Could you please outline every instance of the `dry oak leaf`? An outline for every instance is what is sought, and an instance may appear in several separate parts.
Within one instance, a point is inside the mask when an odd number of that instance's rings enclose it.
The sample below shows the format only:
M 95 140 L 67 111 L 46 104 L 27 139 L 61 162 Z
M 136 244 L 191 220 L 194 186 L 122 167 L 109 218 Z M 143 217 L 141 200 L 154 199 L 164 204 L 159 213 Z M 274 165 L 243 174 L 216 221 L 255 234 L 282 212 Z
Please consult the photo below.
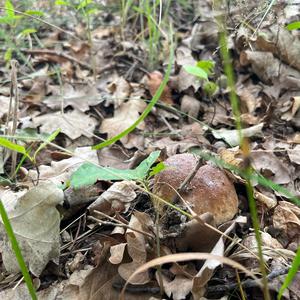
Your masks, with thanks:
M 149 90 L 152 97 L 154 96 L 160 85 L 163 80 L 163 75 L 159 71 L 155 71 L 147 75 L 148 77 L 147 86 Z M 167 85 L 166 85 L 160 97 L 160 100 L 167 104 L 172 105 L 174 104 L 172 97 L 171 91 L 169 86 Z
M 102 122 L 100 129 L 100 133 L 107 133 L 108 139 L 113 137 L 113 136 L 117 135 L 132 125 L 139 117 L 146 107 L 146 103 L 141 100 L 129 100 L 121 105 L 118 109 L 115 109 L 114 116 L 115 117 L 104 119 Z M 121 142 L 125 145 L 129 140 L 128 136 L 126 136 L 121 139 Z M 142 122 L 136 127 L 139 129 L 144 130 L 145 126 L 144 122 Z
M 80 136 L 93 137 L 93 132 L 97 124 L 97 120 L 77 110 L 73 110 L 62 115 L 60 112 L 34 117 L 32 121 L 36 127 L 41 125 L 40 129 L 41 133 L 51 133 L 58 129 L 56 128 L 61 128 L 61 132 L 67 135 L 72 140 L 79 138 Z

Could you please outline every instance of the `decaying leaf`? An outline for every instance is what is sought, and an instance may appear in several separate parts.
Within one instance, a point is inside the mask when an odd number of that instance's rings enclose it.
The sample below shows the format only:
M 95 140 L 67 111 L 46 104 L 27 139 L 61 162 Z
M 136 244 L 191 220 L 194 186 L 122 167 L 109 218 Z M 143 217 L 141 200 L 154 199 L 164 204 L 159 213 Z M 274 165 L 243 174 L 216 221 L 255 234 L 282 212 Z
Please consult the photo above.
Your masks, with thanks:
M 68 112 L 63 115 L 59 112 L 38 116 L 33 118 L 33 122 L 34 126 L 40 126 L 40 131 L 44 133 L 50 133 L 54 131 L 61 127 L 61 132 L 65 134 L 72 139 L 78 138 L 82 135 L 87 137 L 91 137 L 95 128 L 97 124 L 97 121 L 89 116 L 77 110 L 72 111 Z
M 291 180 L 290 173 L 287 167 L 272 153 L 270 152 L 260 151 L 258 152 L 254 152 L 251 154 L 253 165 L 254 168 L 259 172 L 266 177 L 270 179 L 274 182 L 278 184 L 286 184 L 290 182 Z
M 163 76 L 160 72 L 156 71 L 154 71 L 148 75 L 148 80 L 147 85 L 151 95 L 154 96 L 154 95 L 159 87 L 163 80 Z M 171 105 L 174 104 L 172 97 L 171 91 L 169 86 L 167 84 L 164 89 L 160 98 L 161 100 L 167 104 Z
M 135 188 L 136 189 L 135 183 L 130 181 L 122 181 L 115 183 L 108 189 L 97 198 L 88 208 L 91 214 L 96 210 L 100 211 L 106 214 L 111 215 L 112 213 L 119 212 L 126 213 L 130 206 L 130 202 L 136 198 Z
M 240 141 L 239 142 L 239 137 L 238 130 L 236 130 L 218 129 L 220 130 L 213 130 L 212 133 L 216 139 L 222 139 L 227 142 L 227 143 L 233 147 L 239 145 Z M 244 137 L 250 137 L 261 134 L 264 123 L 259 123 L 261 124 L 258 124 L 248 128 L 242 129 L 242 133 Z
M 139 117 L 146 107 L 146 103 L 141 100 L 130 100 L 125 102 L 117 109 L 115 109 L 114 116 L 115 117 L 104 119 L 102 122 L 100 129 L 100 133 L 107 133 L 109 139 L 116 135 L 120 133 L 132 125 Z M 120 139 L 124 146 L 128 143 L 129 139 L 128 135 Z M 137 128 L 142 130 L 146 128 L 144 122 L 140 122 Z
M 52 259 L 58 258 L 60 251 L 59 235 L 60 227 L 60 215 L 55 206 L 63 203 L 63 191 L 51 183 L 45 183 L 33 188 L 16 200 L 15 205 L 7 210 L 8 216 L 19 244 L 24 259 L 31 272 L 38 277 L 44 269 L 48 262 Z M 11 273 L 19 272 L 19 267 L 4 228 L 1 222 L 1 233 L 4 241 L 2 255 L 4 265 L 7 271 Z M 6 207 L 10 204 L 5 201 L 5 193 L 1 198 Z
M 118 271 L 120 275 L 124 280 L 128 280 L 131 275 L 136 269 L 142 265 L 147 261 L 146 238 L 142 233 L 129 229 L 127 229 L 126 233 L 127 249 L 128 253 L 132 260 L 132 262 L 128 263 L 123 263 L 118 267 Z M 131 279 L 130 283 L 135 284 L 144 284 L 150 281 L 148 271 L 141 273 L 132 280 Z M 142 223 L 140 223 L 139 219 L 132 214 L 129 224 L 130 228 L 136 229 L 140 231 L 144 230 Z

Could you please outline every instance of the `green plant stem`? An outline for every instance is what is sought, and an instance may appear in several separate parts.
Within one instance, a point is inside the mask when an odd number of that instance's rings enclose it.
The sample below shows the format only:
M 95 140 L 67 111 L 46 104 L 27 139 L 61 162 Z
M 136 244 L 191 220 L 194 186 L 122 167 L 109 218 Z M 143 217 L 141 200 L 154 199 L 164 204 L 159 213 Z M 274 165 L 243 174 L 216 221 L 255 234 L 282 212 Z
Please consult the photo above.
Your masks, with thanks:
M 249 148 L 248 141 L 243 138 L 241 120 L 239 108 L 239 101 L 236 93 L 235 84 L 234 72 L 230 55 L 227 44 L 227 32 L 225 28 L 226 24 L 221 14 L 217 19 L 219 30 L 219 43 L 221 56 L 223 61 L 224 71 L 227 77 L 227 84 L 230 90 L 229 96 L 233 113 L 235 120 L 236 128 L 238 132 L 240 146 L 243 152 L 244 158 L 247 165 L 244 171 L 246 178 L 246 187 L 250 211 L 253 227 L 254 228 L 257 245 L 260 268 L 262 276 L 264 300 L 270 300 L 270 296 L 268 287 L 268 283 L 262 248 L 262 242 L 260 234 L 260 229 L 257 212 L 256 205 L 253 195 L 253 189 L 250 178 L 252 177 L 253 170 L 248 162 L 250 153 Z M 217 1 L 217 8 L 221 10 L 221 1 Z
M 252 184 L 250 179 L 253 172 L 251 167 L 250 166 L 246 168 L 245 173 L 247 176 L 246 184 L 246 188 L 249 206 L 252 222 L 254 228 L 257 245 L 259 261 L 260 268 L 262 276 L 263 291 L 264 295 L 264 299 L 269 300 L 270 300 L 270 296 L 268 286 L 267 272 L 266 271 L 265 265 L 262 248 L 262 239 L 260 233 L 260 228 L 257 210 L 256 205 L 254 198 L 254 192 Z
M 23 259 L 17 240 L 15 236 L 11 225 L 7 214 L 3 205 L 2 200 L 0 200 L 0 212 L 3 223 L 6 231 L 11 243 L 12 248 L 14 252 L 22 273 L 26 284 L 32 299 L 36 300 L 38 299 L 29 273 L 24 260 Z

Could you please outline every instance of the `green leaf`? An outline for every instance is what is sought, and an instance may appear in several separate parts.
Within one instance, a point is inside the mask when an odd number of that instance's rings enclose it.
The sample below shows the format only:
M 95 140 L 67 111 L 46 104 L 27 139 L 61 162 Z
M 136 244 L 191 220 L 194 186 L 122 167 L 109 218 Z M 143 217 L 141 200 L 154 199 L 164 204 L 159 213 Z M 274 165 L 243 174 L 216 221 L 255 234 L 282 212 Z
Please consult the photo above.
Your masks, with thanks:
M 11 25 L 13 21 L 13 18 L 12 18 L 8 16 L 2 16 L 4 17 L 0 17 L 0 24 L 6 24 Z
M 201 68 L 202 69 L 209 75 L 213 73 L 214 65 L 215 67 L 215 62 L 211 60 L 202 60 L 197 62 L 197 67 Z
M 32 10 L 27 10 L 23 13 L 29 14 L 27 15 L 41 16 L 41 17 L 45 15 L 44 14 L 42 11 Z
M 76 7 L 77 9 L 78 10 L 86 8 L 90 3 L 92 3 L 93 0 L 81 0 L 78 6 Z
M 0 136 L 0 145 L 11 150 L 24 154 L 26 154 L 26 150 L 25 147 L 22 146 L 14 143 L 4 138 L 1 138 Z
M 205 83 L 203 87 L 203 88 L 205 92 L 208 96 L 212 96 L 215 92 L 217 90 L 217 86 L 214 82 L 210 81 L 209 81 Z
M 208 74 L 201 68 L 197 66 L 185 65 L 183 67 L 186 72 L 199 78 L 208 80 Z
M 20 34 L 24 36 L 34 33 L 38 32 L 37 31 L 36 29 L 32 28 L 26 28 L 28 29 L 24 29 Z
M 6 0 L 5 3 L 5 11 L 7 16 L 11 18 L 13 18 L 15 15 L 14 11 L 14 7 L 11 1 L 10 0 Z
M 291 30 L 293 30 L 300 29 L 300 21 L 296 21 L 294 22 L 293 22 L 287 25 L 286 28 L 286 29 Z
M 292 282 L 293 280 L 293 279 L 300 268 L 300 246 L 297 251 L 296 255 L 294 259 L 287 275 L 280 289 L 278 294 L 277 299 L 280 300 L 284 292 Z
M 165 169 L 166 169 L 166 167 L 164 163 L 162 162 L 159 163 L 155 166 L 151 168 L 151 170 L 149 174 L 149 177 L 151 177 L 159 173 Z
M 6 62 L 10 62 L 10 61 L 12 57 L 13 50 L 12 48 L 8 48 L 5 53 L 4 56 L 5 63 Z
M 79 188 L 88 185 L 94 184 L 98 180 L 141 180 L 145 179 L 152 165 L 160 155 L 160 151 L 154 151 L 136 168 L 131 170 L 122 170 L 109 167 L 100 167 L 90 163 L 85 163 L 78 168 L 72 175 L 70 181 L 70 185 L 75 188 Z
M 61 0 L 56 0 L 55 3 L 55 5 L 68 6 L 70 5 L 69 2 Z

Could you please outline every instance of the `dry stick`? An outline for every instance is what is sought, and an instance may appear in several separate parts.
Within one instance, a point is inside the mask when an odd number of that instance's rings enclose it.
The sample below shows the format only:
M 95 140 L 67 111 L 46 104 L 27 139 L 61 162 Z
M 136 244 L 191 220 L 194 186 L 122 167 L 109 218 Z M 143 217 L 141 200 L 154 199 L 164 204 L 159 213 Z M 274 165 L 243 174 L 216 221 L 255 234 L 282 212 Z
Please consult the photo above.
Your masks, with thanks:
M 122 222 L 107 215 L 97 210 L 94 211 L 94 212 L 113 221 L 114 222 L 109 222 L 98 219 L 92 216 L 89 216 L 88 218 L 98 222 L 99 223 L 103 223 L 105 224 L 117 226 L 124 227 L 137 232 L 141 234 L 145 235 L 151 238 L 152 240 L 154 237 L 154 236 L 142 230 L 137 229 L 132 227 L 127 224 L 123 223 Z
M 12 135 L 16 135 L 15 134 L 17 128 L 18 116 L 19 97 L 18 93 L 17 80 L 17 70 L 18 62 L 15 60 L 11 60 L 11 75 L 10 96 L 10 109 L 13 101 L 12 98 L 14 93 L 14 104 L 13 109 L 10 113 L 12 114 L 12 119 L 13 125 L 12 123 L 12 128 L 10 131 Z M 11 178 L 14 179 L 15 175 L 15 171 L 17 163 L 17 152 L 13 150 L 12 155 L 11 174 Z M 14 139 L 11 141 L 15 143 L 15 140 Z M 8 119 L 9 121 L 10 116 L 9 114 Z
M 201 167 L 202 163 L 202 160 L 199 156 L 197 163 L 191 172 L 185 179 L 181 184 L 177 190 L 177 192 L 174 196 L 172 200 L 172 203 L 176 202 L 178 199 L 178 194 L 184 193 L 187 188 L 188 185 L 192 180 L 195 176 L 200 167 Z

